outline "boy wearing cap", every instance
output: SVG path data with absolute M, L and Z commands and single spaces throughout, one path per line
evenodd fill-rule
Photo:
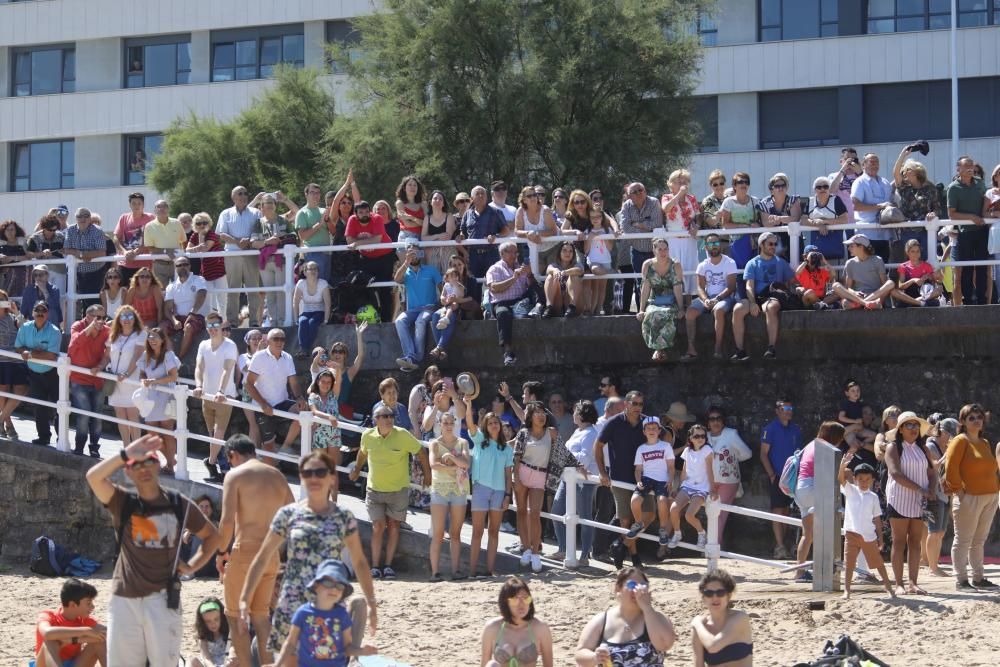
M 838 477 L 841 491 L 845 499 L 844 525 L 845 537 L 844 547 L 845 569 L 843 600 L 849 599 L 854 572 L 859 552 L 863 553 L 868 565 L 877 569 L 882 578 L 883 584 L 887 592 L 894 598 L 895 594 L 880 552 L 883 547 L 881 509 L 878 496 L 872 490 L 875 473 L 874 469 L 866 463 L 856 466 L 853 473 L 848 467 L 858 448 L 852 446 L 841 462 Z
M 833 291 L 842 300 L 844 309 L 863 308 L 867 310 L 881 309 L 884 301 L 895 288 L 895 284 L 888 279 L 883 259 L 875 253 L 872 243 L 865 234 L 856 234 L 845 242 L 852 257 L 845 265 L 843 282 L 834 282 Z
M 376 654 L 377 649 L 372 645 L 360 646 L 354 645 L 351 632 L 352 620 L 344 602 L 353 592 L 346 566 L 340 560 L 328 559 L 320 563 L 315 577 L 309 585 L 309 590 L 315 595 L 315 601 L 306 603 L 299 607 L 293 616 L 290 632 L 275 663 L 276 667 L 296 664 L 300 667 L 346 667 L 351 657 Z
M 646 443 L 639 446 L 634 459 L 636 487 L 632 495 L 631 504 L 633 517 L 641 517 L 644 496 L 651 495 L 655 496 L 659 525 L 659 545 L 666 545 L 669 540 L 669 522 L 670 491 L 674 465 L 674 455 L 671 443 L 662 439 L 663 430 L 659 418 L 651 415 L 643 419 L 643 433 L 646 438 Z M 645 527 L 641 520 L 637 520 L 631 527 L 627 535 L 630 540 L 637 537 Z
M 758 239 L 759 254 L 751 259 L 744 268 L 747 298 L 738 303 L 733 311 L 733 330 L 736 352 L 730 357 L 731 361 L 748 361 L 749 357 L 744 348 L 745 322 L 747 314 L 757 318 L 763 309 L 765 316 L 768 339 L 768 346 L 764 354 L 764 359 L 774 359 L 776 355 L 775 347 L 779 331 L 781 310 L 790 310 L 797 304 L 793 303 L 791 289 L 795 280 L 795 275 L 790 266 L 784 259 L 776 255 L 778 237 L 774 233 L 764 232 Z M 784 289 L 771 289 L 774 284 L 784 285 Z
M 399 315 L 394 322 L 402 350 L 402 356 L 395 361 L 402 371 L 411 371 L 416 369 L 424 354 L 427 329 L 438 300 L 438 287 L 443 281 L 440 271 L 434 266 L 421 264 L 424 252 L 415 244 L 408 242 L 403 260 L 392 276 L 395 282 L 406 287 L 406 310 Z

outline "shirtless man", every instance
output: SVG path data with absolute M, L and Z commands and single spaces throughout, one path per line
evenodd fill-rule
M 230 636 L 240 667 L 251 667 L 251 640 L 247 630 L 240 621 L 240 595 L 251 564 L 270 527 L 271 522 L 278 509 L 295 501 L 292 492 L 283 474 L 275 468 L 257 460 L 253 443 L 246 435 L 238 434 L 229 438 L 224 445 L 224 453 L 232 467 L 223 484 L 222 512 L 219 526 L 220 542 L 226 548 L 235 536 L 228 563 L 223 571 L 222 555 L 217 558 L 218 570 L 223 573 L 225 612 L 229 618 Z M 252 622 L 257 634 L 262 663 L 271 663 L 271 657 L 265 649 L 270 631 L 269 606 L 272 598 L 279 562 L 276 556 L 268 566 L 256 590 L 250 608 Z

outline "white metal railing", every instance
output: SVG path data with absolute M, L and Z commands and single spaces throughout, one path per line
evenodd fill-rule
M 452 248 L 494 245 L 508 241 L 528 245 L 530 262 L 533 272 L 538 279 L 543 278 L 546 267 L 539 267 L 537 244 L 521 237 L 498 237 L 493 245 L 484 239 L 433 241 L 400 241 L 359 246 L 335 245 L 310 247 L 286 245 L 278 249 L 284 261 L 284 280 L 281 286 L 210 288 L 210 292 L 232 294 L 263 294 L 269 292 L 284 292 L 285 312 L 285 327 L 294 324 L 292 310 L 294 287 L 294 265 L 296 255 L 321 252 L 329 253 L 384 249 L 399 251 L 414 243 L 423 248 L 447 247 Z M 926 232 L 925 244 L 929 262 L 933 267 L 1000 266 L 1000 260 L 940 261 L 931 250 L 936 248 L 938 230 L 945 226 L 965 226 L 975 224 L 969 221 L 936 219 L 931 221 L 910 221 L 883 225 L 856 222 L 826 226 L 831 231 L 856 230 L 861 233 L 868 231 L 923 228 Z M 815 232 L 816 228 L 794 221 L 784 225 L 698 229 L 694 236 L 702 237 L 714 234 L 725 237 L 768 232 L 789 234 L 789 256 L 794 264 L 801 257 L 802 234 Z M 76 269 L 81 260 L 73 256 L 62 258 L 36 259 L 3 264 L 0 269 L 9 267 L 62 264 L 67 267 L 67 287 L 65 297 L 67 304 L 66 319 L 71 319 L 78 301 L 82 299 L 97 299 L 99 294 L 78 294 Z M 690 233 L 660 229 L 647 233 L 597 234 L 594 239 L 621 241 L 662 238 L 673 239 L 691 237 Z M 249 250 L 184 253 L 184 255 L 196 259 L 218 257 L 259 256 L 260 250 Z M 582 277 L 586 280 L 601 280 L 631 278 L 642 278 L 638 273 L 613 273 L 600 276 L 588 274 Z M 555 236 L 546 237 L 544 242 L 580 241 L 577 235 L 561 233 Z M 109 255 L 93 258 L 89 262 L 124 261 L 125 255 Z M 144 261 L 164 258 L 164 254 L 142 254 L 128 259 Z M 395 287 L 397 283 L 390 281 L 371 282 L 371 287 Z M 996 224 L 1000 219 L 989 218 L 987 223 Z M 20 295 L 9 295 L 14 299 Z

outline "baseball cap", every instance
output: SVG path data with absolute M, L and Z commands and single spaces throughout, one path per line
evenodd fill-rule
M 69 207 L 64 204 L 57 206 L 55 210 L 58 215 L 69 215 Z
M 661 423 L 658 417 L 654 416 L 648 416 L 643 419 L 643 427 L 649 424 L 656 424 L 657 426 L 661 426 Z
M 860 474 L 868 474 L 874 477 L 875 475 L 875 470 L 870 464 L 866 463 L 862 463 L 854 468 L 853 473 L 856 476 Z
M 845 245 L 856 244 L 866 247 L 871 248 L 871 242 L 867 236 L 863 234 L 855 234 L 844 242 Z
M 491 191 L 507 191 L 507 186 L 505 182 L 501 180 L 493 182 L 490 187 Z
M 803 251 L 803 254 L 807 254 L 811 252 L 819 252 L 819 248 L 815 245 L 806 245 Z

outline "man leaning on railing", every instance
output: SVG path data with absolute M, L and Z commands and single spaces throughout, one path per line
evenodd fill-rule
M 32 307 L 32 322 L 26 322 L 18 331 L 15 341 L 15 349 L 28 363 L 28 380 L 31 396 L 37 400 L 55 403 L 58 399 L 58 377 L 55 367 L 32 362 L 33 359 L 39 360 L 54 361 L 58 358 L 61 344 L 61 334 L 58 328 L 48 321 L 49 308 L 46 303 L 40 301 Z M 32 440 L 32 444 L 49 445 L 51 441 L 51 424 L 53 419 L 54 409 L 48 405 L 35 403 L 34 410 L 37 438 Z

